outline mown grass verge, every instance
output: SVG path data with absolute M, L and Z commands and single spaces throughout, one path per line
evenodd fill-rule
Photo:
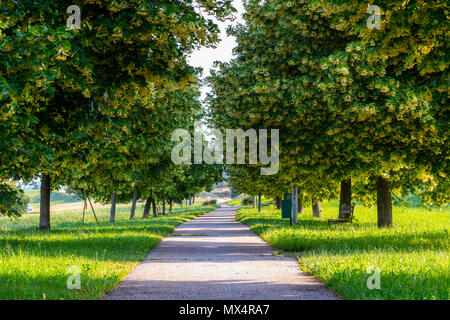
M 450 218 L 448 209 L 428 211 L 424 209 L 414 208 L 395 207 L 393 211 L 394 228 L 378 229 L 376 223 L 376 208 L 355 207 L 355 216 L 358 221 L 353 225 L 328 226 L 327 219 L 337 217 L 338 203 L 334 201 L 323 204 L 323 219 L 312 218 L 311 208 L 306 208 L 305 213 L 299 216 L 299 223 L 291 228 L 287 219 L 281 219 L 281 213 L 272 206 L 263 208 L 261 214 L 251 207 L 240 207 L 236 218 L 251 227 L 253 231 L 276 248 L 294 253 L 298 257 L 301 269 L 314 275 L 345 299 L 449 299 L 450 285 L 449 256 L 449 234 Z M 371 269 L 372 265 L 380 269 L 380 289 L 370 289 L 366 282 L 374 283 L 375 269 Z
M 112 224 L 108 222 L 109 211 L 105 208 L 95 210 L 101 223 L 98 227 L 91 212 L 87 213 L 85 225 L 81 222 L 82 214 L 79 210 L 52 214 L 52 231 L 41 231 L 36 228 L 38 224 L 38 214 L 28 214 L 18 219 L 0 218 L 0 299 L 99 299 L 114 287 L 134 268 L 145 258 L 149 251 L 174 230 L 177 225 L 213 210 L 219 206 L 206 206 L 197 205 L 188 207 L 175 209 L 173 213 L 145 220 L 137 216 L 142 211 L 138 209 L 136 220 L 129 221 L 129 208 L 121 207 L 117 209 L 116 222 Z M 77 266 L 81 272 L 81 290 L 68 290 L 67 280 L 70 275 L 66 270 L 71 266 Z
M 244 198 L 236 198 L 238 199 L 233 199 L 227 202 L 228 205 L 235 206 L 242 205 L 243 199 Z M 273 202 L 273 199 L 270 199 L 266 198 L 263 196 L 261 200 L 262 206 L 267 206 Z

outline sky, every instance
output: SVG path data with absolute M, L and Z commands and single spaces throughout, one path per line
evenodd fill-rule
M 215 61 L 227 62 L 233 58 L 232 51 L 236 44 L 235 38 L 232 36 L 227 36 L 226 30 L 229 25 L 233 25 L 237 23 L 243 23 L 242 15 L 244 12 L 244 8 L 241 0 L 233 0 L 233 6 L 239 11 L 233 15 L 237 18 L 233 21 L 220 22 L 213 18 L 212 18 L 220 28 L 220 37 L 221 41 L 216 48 L 204 48 L 195 51 L 189 56 L 188 60 L 189 64 L 195 67 L 202 67 L 203 71 L 202 78 L 207 77 Z M 210 89 L 207 86 L 202 89 L 202 100 Z

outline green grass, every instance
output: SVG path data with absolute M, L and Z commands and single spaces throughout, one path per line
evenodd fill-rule
M 233 206 L 242 205 L 242 198 L 237 198 L 239 199 L 234 199 L 227 202 L 227 204 Z M 261 200 L 262 206 L 266 206 L 272 203 L 273 199 L 269 199 L 262 196 Z
M 149 251 L 157 245 L 163 237 L 169 235 L 177 225 L 218 207 L 195 205 L 185 208 L 176 208 L 172 214 L 146 220 L 141 219 L 143 205 L 139 205 L 134 222 L 129 220 L 129 207 L 117 207 L 116 224 L 108 223 L 109 213 L 107 208 L 95 210 L 101 223 L 98 227 L 91 212 L 87 213 L 85 225 L 81 223 L 82 215 L 81 211 L 52 213 L 52 231 L 41 231 L 37 229 L 38 214 L 27 214 L 18 219 L 0 218 L 0 299 L 43 299 L 45 294 L 45 299 L 99 299 L 114 287 L 134 268 L 145 258 Z M 81 290 L 68 290 L 67 285 L 68 274 L 67 268 L 74 265 L 81 269 Z
M 58 191 L 56 192 L 52 192 L 50 196 L 51 205 L 57 204 L 68 203 L 73 203 L 81 201 L 75 195 L 66 193 L 64 192 Z M 24 192 L 26 196 L 28 196 L 30 205 L 39 205 L 40 203 L 40 192 L 39 188 L 34 190 L 25 190 Z
M 242 203 L 242 199 L 234 199 L 229 201 L 228 200 L 227 204 L 233 206 L 241 205 Z
M 355 207 L 355 216 L 358 221 L 352 225 L 347 224 L 335 226 L 327 226 L 327 219 L 337 217 L 338 203 L 334 201 L 323 204 L 323 219 L 313 218 L 311 208 L 305 208 L 305 213 L 299 216 L 299 224 L 291 228 L 288 219 L 281 219 L 281 213 L 272 206 L 264 208 L 261 213 L 249 207 L 241 207 L 237 215 L 238 219 L 251 227 L 253 231 L 276 248 L 295 253 L 299 260 L 301 269 L 314 275 L 324 282 L 328 288 L 332 289 L 345 299 L 449 299 L 450 287 L 449 256 L 449 230 L 450 222 L 449 209 L 428 211 L 424 209 L 414 208 L 394 207 L 393 213 L 394 227 L 379 229 L 376 224 L 376 208 Z M 367 267 L 376 266 L 380 268 L 381 289 L 368 289 L 367 280 L 374 273 L 367 273 Z

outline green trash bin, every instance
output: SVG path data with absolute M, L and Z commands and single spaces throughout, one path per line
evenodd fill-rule
M 288 218 L 290 219 L 290 223 L 292 226 L 292 205 L 291 194 L 289 193 L 285 193 L 284 195 L 284 199 L 281 203 L 282 219 L 284 218 Z

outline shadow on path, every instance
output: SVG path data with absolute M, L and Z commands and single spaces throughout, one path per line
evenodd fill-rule
M 326 289 L 320 282 L 301 271 L 295 258 L 276 255 L 274 249 L 257 236 L 245 225 L 235 220 L 236 207 L 222 206 L 221 208 L 178 226 L 172 235 L 166 238 L 148 255 L 147 259 L 130 274 L 106 299 L 133 299 L 188 300 L 239 299 L 250 300 L 254 299 L 269 300 L 326 299 L 338 299 L 335 295 Z

